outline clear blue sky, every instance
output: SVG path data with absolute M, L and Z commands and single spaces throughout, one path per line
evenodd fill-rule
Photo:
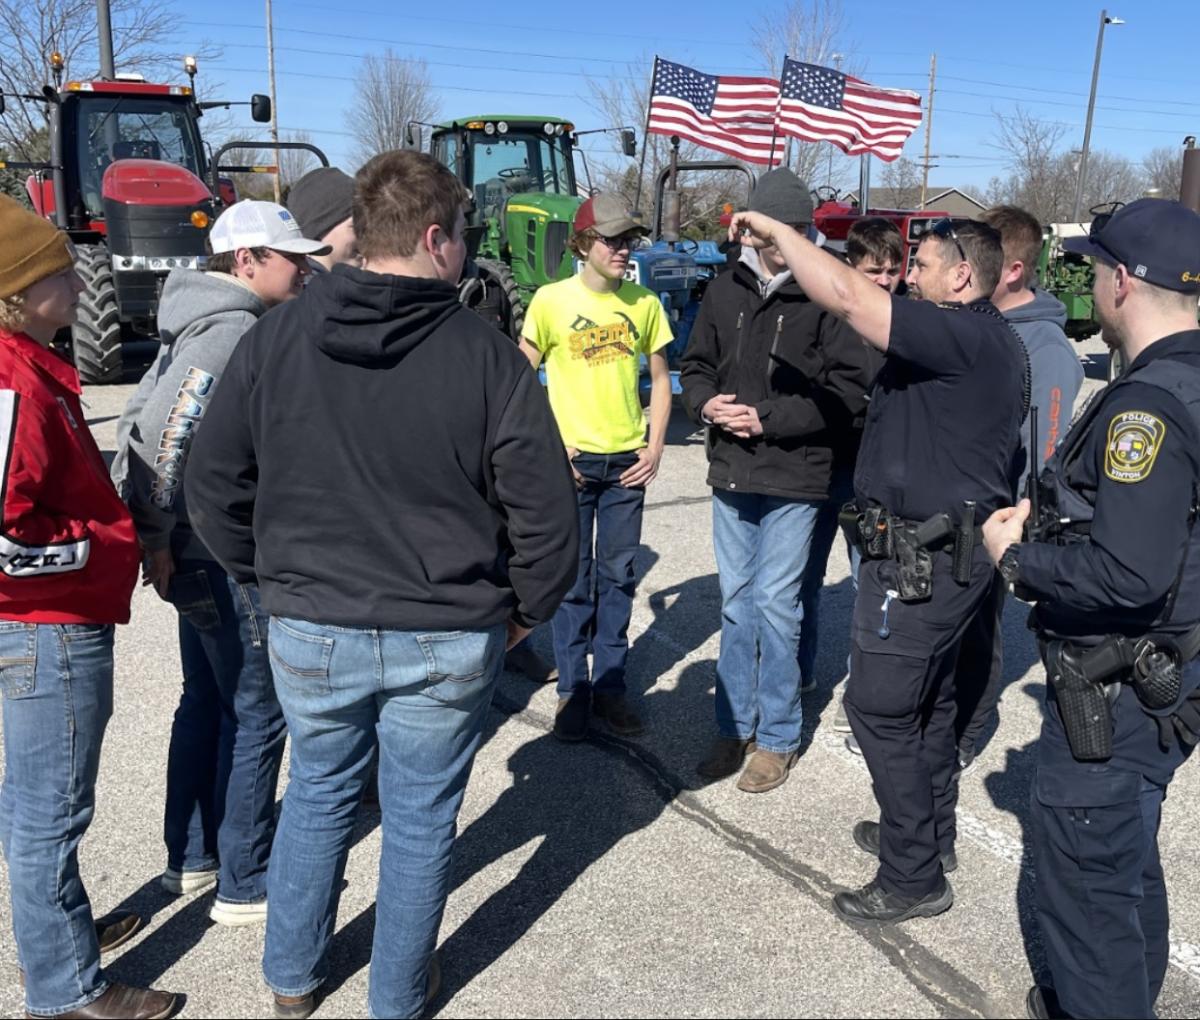
M 352 170 L 353 142 L 344 119 L 355 100 L 354 78 L 362 55 L 390 47 L 399 55 L 424 59 L 445 117 L 481 112 L 559 114 L 581 127 L 601 126 L 584 77 L 647 76 L 653 53 L 716 75 L 761 72 L 751 41 L 751 25 L 781 0 L 696 0 L 681 4 L 602 5 L 607 15 L 585 16 L 579 5 L 530 0 L 516 7 L 470 0 L 442 5 L 401 0 L 345 0 L 333 4 L 299 0 L 274 0 L 279 123 L 283 130 L 307 129 L 335 163 Z M 1011 111 L 1018 103 L 1038 117 L 1066 124 L 1065 148 L 1081 145 L 1101 5 L 1079 0 L 1012 0 L 1003 6 L 940 2 L 909 3 L 845 0 L 846 29 L 838 44 L 869 82 L 927 92 L 930 54 L 937 53 L 938 79 L 934 115 L 932 182 L 983 185 L 1003 167 L 994 143 L 994 111 Z M 1107 27 L 1092 145 L 1139 159 L 1154 146 L 1178 147 L 1186 134 L 1200 134 L 1200 74 L 1197 70 L 1195 8 L 1175 0 L 1124 0 L 1108 10 L 1128 23 Z M 222 48 L 222 58 L 200 72 L 222 82 L 229 99 L 267 89 L 264 0 L 212 0 L 201 6 L 180 1 L 178 41 L 181 54 L 204 38 Z M 920 160 L 924 144 L 923 127 L 909 139 L 904 155 Z

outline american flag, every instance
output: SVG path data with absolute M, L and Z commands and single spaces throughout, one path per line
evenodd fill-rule
M 835 70 L 785 58 L 782 77 L 778 121 L 779 131 L 806 141 L 829 141 L 851 156 L 871 152 L 886 162 L 898 157 L 905 141 L 921 122 L 921 99 L 919 93 L 877 87 Z
M 775 121 L 779 95 L 779 81 L 765 77 L 713 76 L 676 63 L 656 58 L 648 129 L 652 132 L 680 137 L 748 162 L 773 165 L 782 162 L 786 142 L 778 133 Z

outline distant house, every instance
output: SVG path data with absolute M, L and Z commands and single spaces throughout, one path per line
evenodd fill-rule
M 925 209 L 945 212 L 954 217 L 973 218 L 986 210 L 988 206 L 956 188 L 931 187 L 927 191 Z M 920 205 L 920 188 L 899 188 L 871 187 L 869 195 L 870 207 L 878 209 L 916 210 Z M 857 204 L 858 193 L 856 189 L 842 197 Z

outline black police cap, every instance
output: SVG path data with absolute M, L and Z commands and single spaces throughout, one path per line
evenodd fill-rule
M 1111 266 L 1123 263 L 1133 276 L 1156 286 L 1180 292 L 1200 292 L 1200 215 L 1175 201 L 1145 197 L 1124 206 L 1109 217 L 1097 216 L 1088 237 L 1067 238 L 1062 244 L 1065 250 L 1087 256 L 1092 256 Z

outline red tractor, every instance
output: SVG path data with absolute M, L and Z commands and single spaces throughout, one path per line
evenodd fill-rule
M 220 155 L 231 148 L 274 144 L 247 142 L 223 147 L 210 160 L 198 128 L 203 109 L 234 105 L 223 101 L 198 103 L 192 86 L 149 84 L 136 75 L 119 75 L 112 80 L 61 82 L 62 62 L 56 53 L 51 59 L 55 82 L 37 94 L 13 96 L 47 105 L 50 137 L 49 163 L 0 163 L 1 168 L 34 170 L 26 185 L 33 208 L 69 233 L 77 249 L 77 268 L 88 287 L 69 341 L 74 360 L 84 383 L 107 383 L 120 381 L 124 341 L 156 338 L 156 314 L 163 281 L 172 267 L 203 267 L 208 228 L 223 203 L 236 198 L 217 174 Z M 256 94 L 250 102 L 254 121 L 270 121 L 270 99 Z M 183 66 L 194 84 L 195 60 L 187 57 Z M 225 173 L 269 169 L 260 167 L 220 167 Z M 0 114 L 5 106 L 0 92 Z
M 919 243 L 934 222 L 948 217 L 950 213 L 934 210 L 908 210 L 874 209 L 864 212 L 857 206 L 839 199 L 835 193 L 829 194 L 825 188 L 817 196 L 823 199 L 814 211 L 814 225 L 827 237 L 827 247 L 833 250 L 843 251 L 849 231 L 854 223 L 865 217 L 879 217 L 889 220 L 899 229 L 904 247 L 903 277 L 907 277 Z

